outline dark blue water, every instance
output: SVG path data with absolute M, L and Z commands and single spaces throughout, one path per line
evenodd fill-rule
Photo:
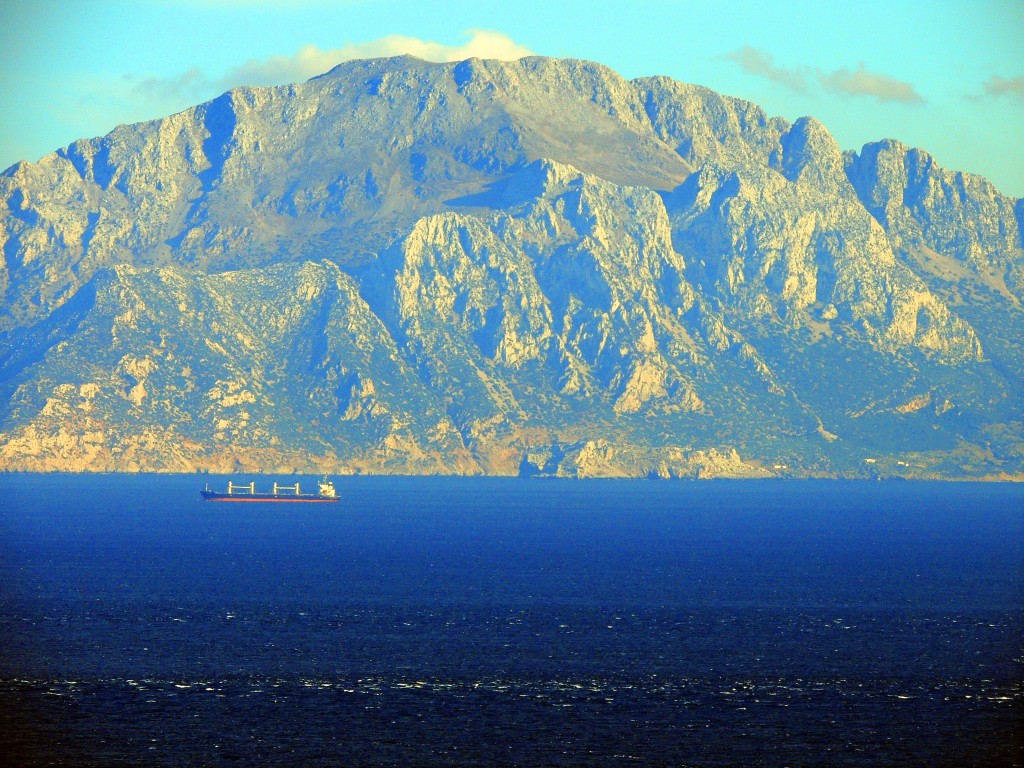
M 224 505 L 199 502 L 196 477 L 0 476 L 0 752 L 11 765 L 123 766 L 744 765 L 1022 765 L 1024 682 L 1024 489 L 1018 486 L 902 483 L 561 481 L 351 478 L 338 481 L 342 505 Z

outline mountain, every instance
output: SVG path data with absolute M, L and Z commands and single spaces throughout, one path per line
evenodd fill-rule
M 943 169 L 925 152 L 887 140 L 845 153 L 818 121 L 770 118 L 756 105 L 662 77 L 626 81 L 599 63 L 541 58 L 437 64 L 403 57 L 349 62 L 301 85 L 235 90 L 178 114 L 73 143 L 33 164 L 19 163 L 0 175 L 3 310 L 0 325 L 0 470 L 292 471 L 691 477 L 844 476 L 1024 478 L 1024 299 L 1023 202 L 1003 196 L 984 178 Z

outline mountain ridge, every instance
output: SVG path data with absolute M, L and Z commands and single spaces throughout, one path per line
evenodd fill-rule
M 402 58 L 348 62 L 301 85 L 237 89 L 178 114 L 82 140 L 33 164 L 18 164 L 1 175 L 4 311 L 0 323 L 0 469 L 233 469 L 649 476 L 888 475 L 934 477 L 1020 477 L 1024 471 L 1023 360 L 1015 342 L 1024 326 L 1020 206 L 980 177 L 944 170 L 925 152 L 885 140 L 845 153 L 818 120 L 770 118 L 752 103 L 660 77 L 626 81 L 602 64 L 532 57 L 514 62 L 474 60 L 441 65 Z

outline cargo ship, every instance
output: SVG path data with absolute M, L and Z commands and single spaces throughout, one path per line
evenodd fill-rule
M 292 485 L 281 485 L 275 482 L 270 492 L 256 492 L 254 481 L 248 484 L 239 484 L 229 481 L 227 491 L 221 492 L 212 490 L 207 482 L 206 487 L 200 491 L 202 498 L 206 501 L 237 502 L 275 502 L 308 503 L 335 502 L 340 500 L 332 482 L 325 477 L 318 484 L 318 491 L 314 493 L 302 493 L 299 482 Z

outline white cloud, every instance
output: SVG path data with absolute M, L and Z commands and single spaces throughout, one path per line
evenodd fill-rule
M 818 80 L 826 91 L 849 95 L 873 97 L 881 102 L 896 102 L 912 104 L 921 104 L 926 101 L 911 84 L 880 73 L 869 72 L 866 68 L 861 63 L 853 73 L 845 68 L 829 72 L 818 71 Z
M 210 87 L 211 83 L 198 68 L 192 68 L 176 76 L 167 78 L 150 77 L 134 82 L 134 78 L 126 78 L 127 82 L 134 83 L 131 87 L 132 95 L 151 101 L 159 101 L 169 99 L 178 100 L 191 98 L 194 94 L 202 92 Z
M 803 91 L 808 90 L 808 82 L 815 78 L 824 91 L 843 95 L 868 96 L 883 102 L 924 103 L 925 99 L 917 92 L 913 85 L 885 74 L 868 71 L 861 63 L 855 71 L 842 68 L 830 72 L 805 66 L 787 67 L 776 66 L 770 53 L 748 46 L 720 57 L 736 63 L 749 74 L 775 82 L 794 90 Z
M 407 54 L 433 62 L 458 61 L 473 57 L 510 60 L 532 55 L 530 50 L 500 33 L 486 30 L 469 30 L 469 38 L 464 44 L 455 46 L 398 35 L 387 36 L 370 42 L 347 44 L 339 48 L 324 50 L 312 44 L 305 45 L 292 56 L 281 55 L 249 61 L 229 71 L 219 82 L 225 88 L 243 85 L 274 85 L 305 80 L 328 71 L 339 63 L 356 59 L 386 57 Z
M 240 86 L 277 85 L 303 81 L 326 72 L 340 63 L 354 59 L 386 57 L 408 54 L 433 62 L 460 61 L 471 57 L 510 60 L 532 55 L 531 51 L 503 34 L 493 31 L 470 29 L 465 34 L 467 39 L 461 45 L 449 45 L 395 34 L 364 43 L 350 43 L 338 48 L 325 50 L 311 44 L 303 45 L 294 55 L 280 55 L 251 60 L 232 68 L 219 77 L 212 77 L 195 67 L 171 76 L 142 76 L 129 74 L 117 81 L 87 79 L 80 83 L 79 108 L 119 115 L 118 119 L 134 121 L 180 110 L 212 98 L 229 89 Z M 233 2 L 237 0 L 209 0 L 209 2 Z
M 773 81 L 795 90 L 805 90 L 807 86 L 806 81 L 806 68 L 791 68 L 779 67 L 775 65 L 771 54 L 754 48 L 749 45 L 721 57 L 735 62 L 747 73 Z
M 1020 76 L 1008 79 L 997 75 L 993 75 L 983 85 L 985 96 L 997 97 L 1006 96 L 1024 101 L 1024 76 Z
M 231 10 L 240 9 L 250 9 L 256 7 L 261 7 L 279 10 L 289 10 L 345 4 L 356 4 L 362 0 L 152 0 L 156 3 L 171 6 L 188 6 L 201 9 L 214 10 L 226 9 Z

